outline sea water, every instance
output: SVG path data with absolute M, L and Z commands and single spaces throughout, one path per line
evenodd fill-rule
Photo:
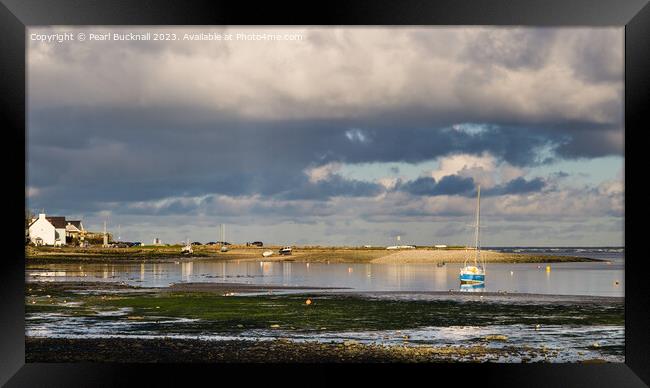
M 449 263 L 441 267 L 431 264 L 391 264 L 299 262 L 216 260 L 195 260 L 159 263 L 60 263 L 27 265 L 26 281 L 100 281 L 119 282 L 142 287 L 166 287 L 174 283 L 191 282 L 242 283 L 304 287 L 333 287 L 355 292 L 378 291 L 409 291 L 416 292 L 460 290 L 459 275 L 461 263 Z M 624 297 L 624 248 L 513 248 L 491 248 L 507 252 L 579 256 L 604 260 L 597 262 L 556 263 L 499 263 L 487 264 L 485 286 L 478 291 L 563 295 L 610 296 Z

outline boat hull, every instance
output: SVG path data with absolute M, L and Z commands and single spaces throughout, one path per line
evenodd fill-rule
M 461 273 L 459 278 L 462 285 L 463 284 L 483 284 L 485 281 L 485 276 L 486 275 L 482 274 Z

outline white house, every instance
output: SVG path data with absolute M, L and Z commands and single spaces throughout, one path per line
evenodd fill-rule
M 28 228 L 30 241 L 36 245 L 52 245 L 57 246 L 66 244 L 66 224 L 65 217 L 46 217 L 46 214 L 41 213 L 38 218 L 31 223 Z

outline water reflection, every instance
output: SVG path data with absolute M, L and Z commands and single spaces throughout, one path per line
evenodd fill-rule
M 193 262 L 185 262 L 181 264 L 181 277 L 183 281 L 189 281 L 192 275 L 193 266 Z
M 160 263 L 137 262 L 133 263 L 106 263 L 78 265 L 62 263 L 27 265 L 26 281 L 106 281 L 121 282 L 148 287 L 163 287 L 180 282 L 226 282 L 321 287 L 344 287 L 359 291 L 446 291 L 459 288 L 458 273 L 462 264 L 449 263 L 441 267 L 430 264 L 310 263 L 271 261 L 240 261 L 197 260 Z M 610 263 L 605 262 L 555 263 L 551 272 L 546 272 L 546 265 L 505 263 L 489 265 L 488 283 L 490 291 L 522 292 L 529 293 L 578 295 L 624 296 L 624 265 L 622 261 Z M 476 288 L 462 287 L 462 290 L 481 290 Z
M 485 291 L 485 285 L 483 284 L 461 284 L 460 287 L 460 291 L 467 292 L 481 292 Z

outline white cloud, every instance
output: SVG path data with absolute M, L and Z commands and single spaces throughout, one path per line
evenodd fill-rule
M 308 168 L 303 171 L 308 176 L 311 183 L 316 183 L 320 181 L 326 180 L 341 170 L 343 166 L 342 164 L 337 162 L 333 162 L 321 166 Z
M 175 106 L 181 102 L 193 107 L 216 110 L 254 119 L 324 118 L 352 118 L 383 110 L 417 106 L 427 112 L 461 120 L 465 117 L 483 122 L 502 118 L 538 122 L 548 118 L 620 124 L 622 120 L 623 61 L 622 56 L 623 28 L 560 28 L 549 34 L 545 29 L 478 27 L 339 28 L 331 27 L 237 27 L 217 29 L 221 32 L 261 32 L 300 33 L 305 37 L 302 41 L 210 42 L 72 42 L 52 45 L 29 41 L 28 80 L 30 104 L 53 106 Z M 522 41 L 534 41 L 545 56 L 533 66 L 499 62 L 501 57 L 482 58 L 475 53 L 477 42 L 499 42 L 493 47 L 524 63 L 531 52 Z M 33 27 L 29 32 L 71 31 L 121 31 L 123 27 Z M 216 30 L 211 27 L 167 27 L 162 30 L 179 33 Z M 351 136 L 359 141 L 367 137 L 354 129 Z M 75 85 L 69 89 L 61 89 L 61 85 Z M 602 40 L 610 42 L 608 46 L 599 45 Z M 591 79 L 603 72 L 603 78 Z
M 439 165 L 437 169 L 431 171 L 428 175 L 437 180 L 449 175 L 456 175 L 473 178 L 475 182 L 479 183 L 484 187 L 492 187 L 500 183 L 504 183 L 514 179 L 525 175 L 525 170 L 513 166 L 506 162 L 499 162 L 496 157 L 488 153 L 484 153 L 481 155 L 459 154 L 438 158 Z
M 489 129 L 487 125 L 483 124 L 461 123 L 459 124 L 454 124 L 451 128 L 456 131 L 466 133 L 472 135 L 478 135 L 485 132 Z
M 383 186 L 388 190 L 390 190 L 394 188 L 399 180 L 398 178 L 394 177 L 385 177 L 383 178 L 377 179 L 377 183 L 381 184 Z
M 365 143 L 369 140 L 368 139 L 367 135 L 361 129 L 355 128 L 353 128 L 346 131 L 345 135 L 349 141 L 354 142 Z

